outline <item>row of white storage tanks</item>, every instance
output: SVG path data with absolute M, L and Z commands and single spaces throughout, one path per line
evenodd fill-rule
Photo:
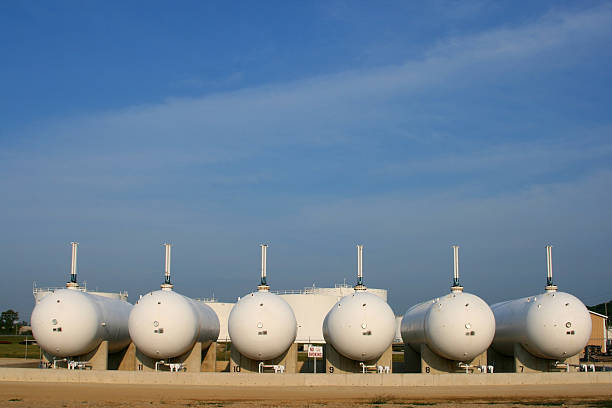
M 452 360 L 468 362 L 491 346 L 500 353 L 511 356 L 514 344 L 518 343 L 535 356 L 548 359 L 561 359 L 575 355 L 585 347 L 591 332 L 591 320 L 585 305 L 571 294 L 556 291 L 556 287 L 549 285 L 545 293 L 489 306 L 478 296 L 464 292 L 456 280 L 450 294 L 411 307 L 403 317 L 400 329 L 404 343 L 419 353 L 422 343 L 442 357 Z M 106 339 L 109 343 L 109 352 L 117 351 L 127 346 L 131 340 L 142 353 L 154 359 L 169 359 L 186 353 L 197 342 L 202 342 L 204 347 L 217 340 L 219 333 L 219 318 L 208 305 L 173 292 L 168 276 L 162 289 L 143 295 L 134 306 L 123 300 L 107 298 L 80 290 L 75 280 L 67 289 L 55 290 L 37 303 L 32 314 L 32 331 L 42 349 L 56 357 L 76 357 L 88 353 Z M 360 280 L 353 293 L 341 298 L 327 314 L 323 322 L 323 336 L 339 353 L 352 360 L 367 361 L 379 358 L 391 344 L 395 335 L 395 316 L 388 304 L 381 298 L 366 291 Z M 228 329 L 233 346 L 244 356 L 259 361 L 270 360 L 284 353 L 296 339 L 297 323 L 292 308 L 283 298 L 268 291 L 264 272 L 259 290 L 241 298 L 229 314 Z

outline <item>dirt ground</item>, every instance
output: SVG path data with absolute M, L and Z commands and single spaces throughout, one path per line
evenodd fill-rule
M 223 387 L 122 385 L 43 383 L 2 382 L 0 386 L 0 407 L 123 407 L 127 408 L 150 407 L 291 407 L 412 407 L 425 406 L 448 407 L 459 405 L 463 408 L 493 405 L 497 407 L 554 406 L 583 407 L 612 407 L 612 388 L 611 384 L 525 386 L 476 386 L 459 388 L 451 387 L 399 387 L 395 388 L 331 387 L 267 387 L 263 389 L 255 387 Z

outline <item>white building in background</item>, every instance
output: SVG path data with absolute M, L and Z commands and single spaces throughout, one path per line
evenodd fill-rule
M 231 341 L 229 336 L 228 327 L 228 322 L 229 314 L 236 303 L 223 302 L 219 302 L 213 298 L 208 299 L 195 299 L 206 304 L 211 307 L 216 314 L 219 320 L 220 326 L 219 336 L 217 342 L 227 343 Z
M 333 305 L 343 297 L 353 293 L 353 286 L 346 284 L 337 284 L 332 288 L 307 287 L 302 290 L 290 290 L 273 292 L 285 299 L 293 309 L 298 325 L 296 343 L 325 343 L 322 331 L 323 320 Z M 229 315 L 235 303 L 226 303 L 218 302 L 214 299 L 201 299 L 216 312 L 220 322 L 220 332 L 218 342 L 226 342 L 230 341 L 227 325 Z M 381 289 L 368 288 L 367 291 L 380 297 L 387 301 L 387 290 Z
M 404 316 L 396 316 L 395 319 L 395 325 L 396 329 L 394 338 L 393 343 L 403 343 L 403 340 L 401 334 L 401 324 L 403 317 Z

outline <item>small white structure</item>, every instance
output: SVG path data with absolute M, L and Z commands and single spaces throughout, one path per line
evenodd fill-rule
M 332 288 L 307 287 L 300 291 L 291 291 L 277 292 L 292 308 L 296 317 L 298 324 L 296 342 L 301 343 L 310 343 L 323 344 L 325 341 L 322 328 L 324 319 L 331 309 L 339 300 L 348 295 L 352 295 L 355 291 L 353 287 L 346 284 L 337 284 Z M 377 296 L 386 302 L 387 291 L 382 289 L 377 289 L 367 288 L 366 292 Z
M 235 305 L 235 303 L 225 302 L 219 302 L 214 298 L 207 299 L 194 299 L 197 301 L 207 305 L 215 312 L 218 318 L 220 324 L 220 328 L 218 337 L 216 341 L 220 343 L 227 343 L 231 341 L 229 336 L 228 325 L 228 321 L 231 311 Z
M 396 328 L 395 332 L 395 336 L 393 340 L 393 343 L 403 343 L 403 340 L 401 334 L 401 324 L 403 317 L 404 316 L 396 316 L 395 319 L 396 319 L 395 324 Z

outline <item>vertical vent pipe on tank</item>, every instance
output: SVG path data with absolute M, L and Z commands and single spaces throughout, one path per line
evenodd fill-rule
M 452 246 L 453 250 L 453 262 L 454 266 L 453 271 L 453 284 L 451 288 L 451 292 L 462 292 L 464 288 L 460 285 L 459 280 L 459 257 L 458 253 L 459 251 L 459 247 L 458 245 L 454 245 Z
M 173 286 L 171 283 L 170 273 L 171 267 L 171 249 L 172 245 L 169 243 L 164 243 L 165 251 L 165 278 L 164 282 L 161 286 L 161 290 L 172 290 Z
M 269 291 L 269 286 L 267 283 L 267 250 L 268 244 L 260 244 L 261 250 L 261 277 L 260 284 L 258 287 L 258 291 Z
M 70 275 L 71 273 L 70 282 L 66 283 L 66 287 L 71 288 L 75 288 L 79 286 L 77 282 L 77 258 L 78 242 L 71 242 L 72 250 L 71 266 L 71 270 Z
M 353 288 L 356 290 L 365 290 L 367 289 L 363 282 L 363 245 L 357 245 L 357 252 L 358 256 L 357 263 L 357 283 L 355 287 Z
M 557 290 L 557 286 L 553 284 L 552 267 L 552 248 L 551 244 L 546 246 L 547 260 L 547 285 L 545 288 L 546 292 L 556 292 Z

